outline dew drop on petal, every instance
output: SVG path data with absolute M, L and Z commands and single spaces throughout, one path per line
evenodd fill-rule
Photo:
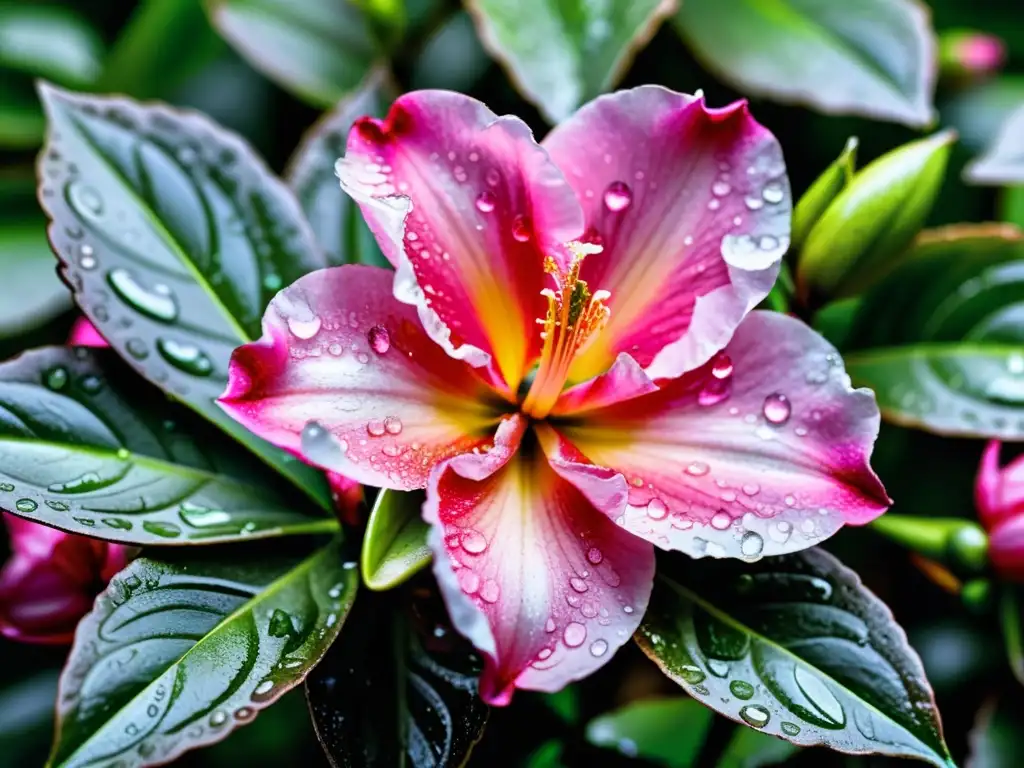
M 710 470 L 709 465 L 703 462 L 695 461 L 689 464 L 686 468 L 686 473 L 692 476 L 698 477 L 706 475 Z
M 588 586 L 585 580 L 577 577 L 573 577 L 569 579 L 570 585 L 576 592 L 583 593 L 588 591 Z
M 482 534 L 474 530 L 469 530 L 462 535 L 461 544 L 462 548 L 467 552 L 471 554 L 481 554 L 487 547 L 488 542 Z
M 751 559 L 759 557 L 764 547 L 764 540 L 758 533 L 751 531 L 747 531 L 741 540 L 740 550 L 743 556 Z
M 711 519 L 711 526 L 718 530 L 723 530 L 729 527 L 732 522 L 732 517 L 724 510 L 718 510 Z
M 743 493 L 749 496 L 755 496 L 760 492 L 760 487 L 756 484 L 751 483 L 749 484 L 743 484 L 742 489 Z
M 790 418 L 791 412 L 791 406 L 788 398 L 784 395 L 780 393 L 774 393 L 767 396 L 764 401 L 762 410 L 765 418 L 771 423 L 775 425 L 782 425 Z
M 295 317 L 288 317 L 287 323 L 289 329 L 298 339 L 308 340 L 315 336 L 321 328 L 322 322 L 318 316 L 315 316 L 307 320 L 302 320 Z
M 376 420 L 370 420 L 367 424 L 366 428 L 368 433 L 372 436 L 378 437 L 384 435 L 386 430 L 383 422 Z
M 590 651 L 591 655 L 598 658 L 603 656 L 608 650 L 608 644 L 604 639 L 599 639 L 590 644 Z
M 389 434 L 396 435 L 402 433 L 403 425 L 400 419 L 396 417 L 389 417 L 384 420 L 383 424 L 385 429 Z
M 733 372 L 733 365 L 729 356 L 724 353 L 720 353 L 713 359 L 711 372 L 716 379 L 723 380 L 729 378 Z
M 383 326 L 375 325 L 368 331 L 367 338 L 371 349 L 378 354 L 385 354 L 390 348 L 391 342 L 389 332 Z
M 719 198 L 729 194 L 731 190 L 731 187 L 727 181 L 719 180 L 712 184 L 712 193 Z
M 549 617 L 545 625 L 545 631 L 549 633 L 554 632 L 556 628 L 556 625 L 554 619 Z
M 514 239 L 519 242 L 528 242 L 531 236 L 530 229 L 530 222 L 526 217 L 520 214 L 514 218 L 512 226 L 512 234 Z
M 649 501 L 647 505 L 646 510 L 648 517 L 657 520 L 663 520 L 668 514 L 668 509 L 665 503 L 661 499 L 655 498 Z
M 461 568 L 457 573 L 457 578 L 460 588 L 467 594 L 473 594 L 478 590 L 480 583 L 479 576 L 473 571 L 467 568 Z
M 587 558 L 590 563 L 596 565 L 601 563 L 603 559 L 603 554 L 600 549 L 596 547 L 591 547 L 587 553 Z
M 476 208 L 483 213 L 490 213 L 495 210 L 496 201 L 493 193 L 485 190 L 476 198 Z
M 616 213 L 624 211 L 631 205 L 633 197 L 631 189 L 626 183 L 619 181 L 614 181 L 606 189 L 603 196 L 603 200 L 605 205 L 609 211 Z
M 563 640 L 566 646 L 573 648 L 579 647 L 586 640 L 587 631 L 584 625 L 577 622 L 569 622 L 563 632 Z
M 500 588 L 497 582 L 492 579 L 487 579 L 481 587 L 479 592 L 480 596 L 484 601 L 492 604 L 496 602 L 500 595 Z

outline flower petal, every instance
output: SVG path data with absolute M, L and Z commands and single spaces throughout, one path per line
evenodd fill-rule
M 994 440 L 987 444 L 980 463 L 975 485 L 975 500 L 979 518 L 986 529 L 991 529 L 1006 518 L 1024 513 L 1024 459 L 1019 458 L 1004 467 L 1000 466 L 1001 442 Z
M 336 166 L 343 188 L 358 202 L 385 255 L 397 268 L 395 296 L 417 307 L 426 329 L 450 354 L 480 367 L 494 358 L 511 392 L 515 391 L 529 361 L 536 356 L 541 341 L 534 320 L 545 315 L 546 301 L 538 294 L 547 283 L 543 268 L 543 254 L 582 234 L 582 213 L 568 182 L 535 141 L 527 125 L 516 118 L 495 116 L 484 104 L 459 93 L 420 90 L 397 99 L 385 120 L 365 118 L 357 122 L 350 133 L 346 155 Z
M 497 399 L 472 367 L 449 357 L 423 332 L 414 310 L 391 296 L 392 272 L 380 268 L 350 265 L 310 273 L 276 295 L 263 318 L 263 338 L 235 350 L 229 368 L 229 386 L 219 402 L 231 416 L 259 436 L 320 466 L 364 484 L 403 490 L 423 487 L 433 464 L 486 443 L 500 415 L 485 399 Z
M 564 456 L 554 456 L 550 465 L 529 434 L 525 451 L 519 449 L 527 421 L 517 414 L 501 425 L 491 453 L 462 455 L 439 465 L 432 474 L 423 514 L 432 527 L 428 541 L 435 554 L 434 570 L 455 626 L 481 650 L 486 659 L 480 685 L 481 696 L 492 705 L 508 704 L 515 687 L 552 692 L 600 667 L 630 638 L 646 608 L 653 582 L 654 548 L 619 529 L 590 501 L 626 495 L 621 476 L 593 468 L 580 468 Z M 563 478 L 562 473 L 586 475 L 583 494 Z
M 590 462 L 623 472 L 631 486 L 629 502 L 617 521 L 628 530 L 666 549 L 682 550 L 694 556 L 739 557 L 750 560 L 795 551 L 818 543 L 846 523 L 864 524 L 882 513 L 890 502 L 868 462 L 881 419 L 871 391 L 851 389 L 835 349 L 801 321 L 773 312 L 754 312 L 741 324 L 727 350 L 700 369 L 668 383 L 661 391 L 588 413 L 578 422 L 565 422 L 560 430 Z
M 745 101 L 720 109 L 708 109 L 702 97 L 676 93 L 657 86 L 645 86 L 597 98 L 551 132 L 542 144 L 567 177 L 583 203 L 589 240 L 601 242 L 604 252 L 588 257 L 582 272 L 592 289 L 609 290 L 610 324 L 574 367 L 573 379 L 584 380 L 605 371 L 620 351 L 634 356 L 651 378 L 675 377 L 704 363 L 728 341 L 739 322 L 769 291 L 777 275 L 780 259 L 788 246 L 791 200 L 780 147 L 774 137 L 750 116 Z
M 1024 517 L 1017 516 L 1002 521 L 994 527 L 989 537 L 988 557 L 994 569 L 1002 578 L 1016 582 L 1024 582 Z
M 72 326 L 67 343 L 74 346 L 105 347 L 109 346 L 108 342 L 99 332 L 93 324 L 85 317 L 78 317 Z

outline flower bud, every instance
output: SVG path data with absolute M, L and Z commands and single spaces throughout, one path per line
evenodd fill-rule
M 850 182 L 855 172 L 858 138 L 850 137 L 839 157 L 818 177 L 801 197 L 793 211 L 791 231 L 791 247 L 794 252 L 800 248 L 811 229 L 831 203 Z
M 1003 578 L 1014 581 L 1024 581 L 1024 455 L 1004 467 L 1000 467 L 999 460 L 1001 446 L 999 441 L 991 441 L 984 451 L 975 484 L 975 501 L 979 518 L 989 535 L 989 559 L 993 567 Z
M 811 228 L 798 258 L 797 275 L 798 292 L 804 301 L 819 304 L 824 299 L 843 298 L 856 294 L 888 273 L 898 262 L 897 258 L 918 233 L 926 220 L 942 182 L 955 132 L 945 131 L 927 138 L 904 145 L 882 156 L 857 173 Z
M 977 78 L 996 73 L 1006 61 L 1006 47 L 1002 40 L 990 34 L 971 30 L 950 30 L 941 34 L 939 41 L 939 63 L 941 75 L 947 79 L 960 80 Z

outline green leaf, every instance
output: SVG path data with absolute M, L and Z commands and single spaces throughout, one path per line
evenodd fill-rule
M 1022 616 L 1021 588 L 1017 585 L 1005 584 L 1001 588 L 999 607 L 999 615 L 1005 647 L 1010 668 L 1017 681 L 1024 685 L 1024 616 Z
M 792 223 L 791 249 L 795 251 L 801 247 L 810 231 L 831 203 L 851 182 L 856 169 L 856 156 L 859 140 L 855 137 L 850 137 L 840 155 L 812 184 L 799 200 L 793 212 Z
M 966 181 L 978 184 L 1000 185 L 1007 184 L 1024 184 L 1024 104 L 1007 117 L 994 141 L 985 152 L 965 169 L 964 176 Z
M 810 230 L 799 255 L 797 282 L 801 296 L 816 302 L 823 298 L 841 298 L 854 295 L 883 277 L 896 266 L 898 258 L 919 232 L 929 214 L 943 179 L 951 147 L 956 137 L 954 133 L 947 131 L 902 146 L 882 156 L 857 173 L 849 184 L 831 203 Z
M 98 34 L 78 15 L 65 8 L 26 3 L 0 5 L 0 67 L 34 77 L 42 77 L 70 86 L 86 86 L 93 82 L 99 73 L 102 45 Z
M 801 746 L 822 745 L 850 754 L 873 753 L 916 758 L 938 766 L 953 766 L 943 739 L 934 699 L 919 659 L 887 607 L 862 585 L 857 575 L 819 548 L 787 556 L 766 559 L 753 565 L 724 560 L 697 564 L 684 558 L 674 558 L 656 583 L 651 604 L 635 638 L 643 650 L 671 678 L 704 704 L 728 717 Z
M 960 145 L 973 152 L 980 152 L 994 140 L 1007 117 L 1024 102 L 1024 74 L 1006 74 L 954 91 L 941 106 L 942 124 L 954 128 L 960 137 Z
M 855 385 L 874 388 L 883 419 L 897 424 L 925 429 L 942 435 L 972 437 L 996 437 L 1006 440 L 1024 440 L 1024 356 L 1019 345 L 1009 346 L 984 345 L 966 342 L 922 344 L 849 353 L 844 356 L 847 371 Z
M 194 0 L 144 0 L 129 19 L 105 60 L 103 71 L 97 84 L 97 90 L 129 94 L 136 98 L 168 97 L 174 89 L 226 48 L 224 43 L 212 29 L 200 4 Z
M 331 500 L 322 474 L 254 436 L 228 417 L 214 402 L 226 385 L 228 361 L 234 348 L 261 336 L 260 321 L 268 301 L 281 287 L 327 264 L 292 194 L 240 139 L 196 114 L 157 105 L 144 106 L 126 99 L 85 96 L 43 85 L 41 93 L 50 121 L 50 134 L 40 162 L 40 200 L 51 220 L 48 236 L 79 305 L 117 351 L 140 373 L 249 446 L 328 510 Z
M 423 521 L 420 512 L 424 499 L 423 492 L 412 492 L 406 493 L 382 489 L 379 493 L 368 521 L 363 540 L 361 562 L 363 579 L 367 587 L 373 590 L 388 590 L 406 581 L 430 563 L 432 555 L 426 541 L 429 525 Z
M 28 83 L 16 82 L 7 82 L 18 78 L 5 76 L 0 79 L 0 147 L 15 149 L 26 149 L 38 147 L 42 140 L 45 129 L 45 119 L 37 98 Z
M 694 765 L 707 736 L 714 713 L 696 700 L 686 697 L 676 697 L 636 701 L 594 719 L 586 727 L 586 739 L 596 746 L 614 749 L 630 757 L 639 757 L 673 768 L 687 768 Z
M 359 89 L 328 113 L 306 134 L 289 163 L 285 178 L 295 194 L 318 240 L 327 253 L 331 266 L 353 263 L 389 267 L 355 202 L 342 191 L 334 169 L 336 161 L 345 154 L 348 132 L 357 118 L 368 115 L 382 117 L 394 98 L 394 87 L 386 70 L 378 67 L 366 80 Z
M 926 7 L 912 0 L 860 0 L 854 3 L 821 2 L 817 0 L 683 0 L 675 19 L 678 30 L 695 54 L 707 68 L 742 92 L 808 106 L 829 114 L 852 114 L 898 122 L 917 127 L 929 126 L 933 120 L 932 96 L 935 82 L 935 42 Z
M 747 728 L 737 728 L 719 760 L 719 766 L 729 766 L 735 768 L 759 768 L 776 765 L 783 763 L 799 751 L 798 747 L 780 739 L 776 739 Z
M 337 637 L 355 597 L 357 578 L 353 563 L 345 563 L 337 541 L 304 558 L 260 547 L 235 557 L 137 560 L 115 577 L 79 627 L 61 682 L 56 738 L 50 766 L 122 765 L 128 767 L 168 763 L 183 752 L 220 740 L 234 728 L 252 721 L 254 716 L 304 679 Z
M 9 338 L 38 328 L 71 307 L 71 295 L 55 273 L 53 256 L 46 238 L 46 223 L 41 216 L 34 214 L 10 221 L 0 213 L 0 271 L 4 276 L 4 289 L 9 297 L 17 297 L 17 301 L 0 302 L 0 338 Z
M 203 0 L 215 28 L 251 65 L 288 90 L 315 105 L 329 107 L 356 89 L 373 67 L 378 57 L 378 48 L 371 23 L 353 0 Z
M 971 768 L 1017 768 L 1022 748 L 1018 714 L 1013 699 L 1007 701 L 1005 696 L 1002 700 L 989 699 L 978 712 L 973 727 L 968 734 L 969 750 L 965 764 Z
M 1007 187 L 1002 191 L 999 202 L 1000 219 L 1013 224 L 1019 227 L 1024 227 L 1024 184 L 1020 185 Z
M 506 68 L 523 96 L 536 105 L 550 122 L 557 123 L 571 115 L 578 106 L 615 86 L 627 71 L 634 55 L 646 45 L 662 22 L 674 9 L 674 3 L 667 0 L 608 0 L 599 4 L 580 0 L 522 0 L 518 2 L 503 0 L 467 0 L 466 7 L 473 17 L 483 44 Z
M 410 604 L 396 604 L 395 595 L 361 594 L 353 612 L 352 631 L 345 632 L 305 683 L 315 729 L 331 764 L 344 768 L 455 768 L 466 764 L 474 746 L 482 735 L 490 709 L 476 695 L 481 663 L 470 645 L 450 627 L 437 594 L 416 591 Z
M 558 739 L 552 739 L 545 742 L 530 755 L 526 762 L 526 768 L 562 768 L 564 764 L 562 759 L 563 745 Z
M 129 544 L 197 544 L 333 531 L 339 526 L 333 517 L 311 517 L 298 511 L 294 492 L 284 493 L 253 457 L 183 407 L 170 403 L 156 390 L 135 380 L 130 371 L 108 350 L 51 348 L 28 352 L 0 366 L 0 506 L 11 513 L 71 532 Z

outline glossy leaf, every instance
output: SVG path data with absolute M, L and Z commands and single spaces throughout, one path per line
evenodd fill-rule
M 467 0 L 466 6 L 474 20 L 483 45 L 504 65 L 523 96 L 535 104 L 550 122 L 557 123 L 572 114 L 578 106 L 613 87 L 626 73 L 634 55 L 651 39 L 660 24 L 675 8 L 675 0 L 608 0 L 599 4 L 582 0 L 522 0 L 518 2 L 503 0 Z
M 791 249 L 797 249 L 802 246 L 811 229 L 832 202 L 851 182 L 856 169 L 856 156 L 859 140 L 855 137 L 850 137 L 838 158 L 818 177 L 800 198 L 793 212 L 791 232 Z
M 229 357 L 235 346 L 260 337 L 263 308 L 280 287 L 327 263 L 291 194 L 240 139 L 198 115 L 157 105 L 144 106 L 126 99 L 85 96 L 43 86 L 42 95 L 50 120 L 50 134 L 40 162 L 40 199 L 51 220 L 49 238 L 79 306 L 134 369 L 242 441 L 329 509 L 329 495 L 322 474 L 249 434 L 213 402 L 225 389 Z
M 305 683 L 315 729 L 331 765 L 340 768 L 454 768 L 465 765 L 476 742 L 481 738 L 489 710 L 476 694 L 481 663 L 470 645 L 450 628 L 437 596 L 417 590 L 410 603 L 396 603 L 395 594 L 381 595 L 362 594 L 355 607 L 350 626 Z
M 894 149 L 859 171 L 810 229 L 799 255 L 797 282 L 800 293 L 806 300 L 841 298 L 856 294 L 880 279 L 895 267 L 898 258 L 920 231 L 931 209 L 942 182 L 955 134 L 947 131 Z
M 368 521 L 363 540 L 361 562 L 363 580 L 371 590 L 387 590 L 401 584 L 430 563 L 432 555 L 426 541 L 429 525 L 423 521 L 420 512 L 424 499 L 423 492 L 411 492 L 407 493 L 382 489 L 379 493 Z
M 965 170 L 965 179 L 972 183 L 997 185 L 1008 184 L 1024 184 L 1024 104 L 1007 117 L 996 138 L 983 155 L 968 166 Z
M 0 271 L 3 275 L 5 292 L 18 300 L 0 302 L 0 338 L 11 337 L 37 328 L 69 308 L 72 304 L 70 294 L 55 273 L 53 256 L 46 238 L 45 223 L 41 216 L 32 215 L 10 221 L 0 217 Z
M 108 350 L 52 348 L 28 352 L 0 367 L 0 507 L 11 513 L 71 532 L 128 544 L 197 544 L 337 530 L 336 519 L 302 514 L 299 494 L 282 492 L 254 458 L 190 412 L 167 401 L 157 390 L 133 380 L 132 372 Z
M 636 638 L 642 649 L 667 675 L 705 705 L 737 721 L 803 746 L 824 745 L 849 754 L 875 753 L 916 758 L 938 766 L 952 766 L 931 692 L 919 659 L 887 607 L 862 585 L 857 575 L 819 548 L 792 555 L 767 559 L 753 565 L 724 561 L 695 563 L 678 557 L 662 573 Z
M 345 564 L 337 541 L 304 558 L 263 549 L 214 559 L 139 559 L 115 577 L 80 626 L 61 682 L 56 739 L 49 764 L 63 767 L 119 764 L 127 768 L 167 763 L 185 751 L 221 740 L 234 728 L 252 721 L 256 714 L 303 680 L 339 634 L 358 588 L 354 563 Z
M 354 201 L 342 191 L 334 167 L 336 161 L 345 154 L 348 134 L 353 122 L 360 117 L 368 115 L 382 117 L 393 99 L 393 89 L 386 69 L 380 68 L 373 71 L 360 88 L 317 122 L 304 138 L 290 161 L 285 177 L 296 196 L 319 242 L 326 252 L 331 266 L 354 263 L 389 266 Z
M 920 128 L 932 123 L 936 44 L 926 8 L 915 0 L 860 0 L 854 3 L 807 0 L 683 0 L 674 21 L 690 48 L 706 67 L 742 92 L 808 106 L 831 114 L 852 114 L 895 121 Z
M 99 73 L 102 48 L 100 37 L 79 15 L 65 8 L 32 3 L 0 5 L 0 68 L 18 72 L 31 77 L 42 77 L 71 86 L 85 86 L 91 83 Z
M 690 768 L 698 758 L 715 713 L 690 697 L 674 697 L 636 701 L 594 719 L 586 727 L 586 739 L 596 746 L 614 749 L 627 756 L 643 758 L 671 768 Z
M 352 92 L 372 69 L 378 53 L 372 25 L 355 0 L 203 0 L 213 24 L 227 41 L 254 67 L 285 88 L 313 104 L 326 107 L 331 106 Z

